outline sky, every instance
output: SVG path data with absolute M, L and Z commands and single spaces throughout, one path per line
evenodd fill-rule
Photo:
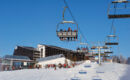
M 62 13 L 64 5 L 64 4 L 63 0 L 0 0 L 0 56 L 3 56 L 9 54 L 13 54 L 14 48 L 18 45 L 22 46 L 26 46 L 37 47 L 37 44 L 43 44 L 52 45 L 75 50 L 79 45 L 80 47 L 79 42 L 64 42 L 60 41 L 56 34 L 56 25 L 60 22 L 62 21 Z M 111 19 L 108 19 L 107 15 L 107 11 L 108 5 L 110 1 L 108 0 L 66 0 L 82 32 L 86 38 L 89 45 L 92 45 L 98 41 L 103 41 L 105 40 L 107 35 L 110 33 L 110 29 L 112 21 Z M 129 57 L 130 56 L 129 51 L 130 53 L 130 36 L 129 38 L 130 30 L 130 18 L 128 19 L 116 19 L 114 25 L 116 28 L 116 33 L 119 37 L 119 53 L 115 52 L 114 54 L 118 55 L 121 54 L 125 56 L 125 57 Z M 65 17 L 71 19 L 71 16 L 66 12 L 67 16 Z

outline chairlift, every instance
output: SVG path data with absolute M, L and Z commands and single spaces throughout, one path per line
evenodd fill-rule
M 104 53 L 107 54 L 112 54 L 114 52 L 110 49 L 113 47 L 107 47 L 109 48 L 105 49 Z
M 101 80 L 103 79 L 97 78 L 92 79 L 95 80 Z
M 103 49 L 108 49 L 108 46 L 104 45 L 106 46 L 103 46 Z
M 96 53 L 92 55 L 94 56 L 98 56 L 99 54 L 99 53 Z M 102 56 L 106 55 L 104 53 L 100 53 L 100 54 Z
M 118 45 L 119 44 L 118 41 L 118 37 L 114 35 L 108 35 L 107 38 L 107 43 L 106 41 L 105 45 Z
M 96 49 L 96 46 L 92 46 L 91 49 Z
M 82 80 L 78 77 L 72 77 L 71 80 Z
M 107 55 L 104 55 L 106 56 L 102 56 L 105 57 L 111 57 Z
M 96 71 L 96 73 L 104 73 L 104 71 Z
M 103 80 L 98 76 L 93 76 L 93 79 L 91 80 Z
M 84 45 L 84 46 L 80 44 L 81 45 L 77 48 L 77 52 L 82 53 L 88 53 L 89 51 L 88 47 L 86 46 L 88 45 Z
M 88 73 L 84 70 L 80 70 L 79 73 L 80 74 L 86 74 Z
M 130 18 L 130 1 L 124 0 L 115 0 L 111 2 L 108 8 L 108 18 L 111 18 L 109 19 L 114 18 Z
M 92 66 L 90 65 L 84 65 L 85 68 L 90 68 Z
M 82 42 L 82 36 L 80 34 L 80 43 L 78 45 L 77 52 L 82 53 L 88 53 L 89 51 L 88 43 L 86 43 Z
M 58 22 L 56 31 L 57 35 L 61 41 L 77 41 L 78 35 L 78 24 L 76 22 L 72 20 L 72 21 L 65 20 L 64 18 L 64 14 L 67 7 L 64 7 L 63 15 L 63 19 L 59 24 Z
M 112 54 L 114 52 L 112 51 L 106 51 L 103 53 L 108 54 Z

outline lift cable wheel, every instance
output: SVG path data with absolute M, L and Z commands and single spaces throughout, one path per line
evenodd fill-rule
M 113 0 L 115 1 L 112 0 L 108 7 L 108 17 L 109 19 L 120 18 L 130 18 L 130 4 L 129 6 L 130 2 L 130 1 L 124 0 Z M 113 9 L 115 13 L 115 11 L 115 9 L 117 13 L 116 13 L 117 14 L 113 13 Z M 129 9 L 129 13 L 128 11 Z

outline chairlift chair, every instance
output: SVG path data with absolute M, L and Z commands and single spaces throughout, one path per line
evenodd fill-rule
M 86 74 L 88 73 L 84 70 L 80 70 L 79 73 L 80 74 Z
M 99 53 L 96 53 L 92 55 L 94 56 L 98 56 L 99 54 Z M 104 53 L 100 53 L 100 54 L 102 56 L 106 55 Z
M 105 55 L 107 56 L 103 56 L 103 57 L 107 57 L 107 58 L 111 56 Z
M 78 46 L 77 51 L 77 52 L 82 53 L 88 53 L 89 51 L 88 47 L 84 48 L 86 47 L 81 47 L 80 49 Z
M 130 1 L 124 0 L 114 0 L 116 1 L 112 1 L 109 6 L 108 9 L 108 18 L 111 18 L 109 19 L 114 18 L 130 18 L 130 5 L 129 7 Z
M 85 68 L 90 68 L 92 66 L 90 65 L 84 65 Z
M 77 31 L 78 27 L 78 24 L 73 21 L 64 21 L 60 22 L 57 26 L 57 31 L 56 29 L 57 35 L 60 39 L 62 41 L 76 41 L 78 36 L 78 29 Z M 60 25 L 63 25 L 64 27 L 64 24 L 72 24 L 76 26 L 76 30 L 65 30 L 60 28 Z M 68 28 L 70 28 L 69 26 Z M 66 26 L 65 25 L 65 27 L 66 27 Z
M 112 54 L 114 52 L 112 51 L 106 51 L 103 53 L 108 54 Z
M 118 41 L 118 37 L 114 35 L 108 35 L 107 38 L 107 42 L 106 40 L 105 45 L 118 45 L 119 44 Z
M 96 46 L 92 46 L 91 49 L 96 49 Z
M 103 49 L 108 49 L 108 46 L 104 45 L 106 46 L 103 46 Z
M 71 80 L 82 80 L 78 77 L 72 77 Z
M 112 54 L 113 53 L 112 48 L 113 47 L 107 47 L 109 48 L 105 49 L 104 53 L 107 54 Z
M 82 43 L 81 40 L 81 36 L 80 39 L 80 44 L 78 44 L 77 52 L 82 53 L 88 53 L 89 52 L 88 43 Z
M 62 41 L 77 41 L 78 35 L 78 24 L 73 20 L 65 20 L 64 16 L 65 14 L 66 8 L 68 8 L 66 5 L 64 8 L 62 19 L 63 18 L 61 22 L 57 24 L 57 28 L 56 31 L 57 35 L 60 39 Z M 68 29 L 69 30 L 66 29 L 67 27 Z M 72 30 L 73 29 L 75 30 Z
M 93 76 L 93 79 L 91 80 L 103 80 L 98 76 Z

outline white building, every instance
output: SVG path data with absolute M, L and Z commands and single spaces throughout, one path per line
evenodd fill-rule
M 65 62 L 65 60 L 67 60 L 68 64 L 70 64 L 70 60 L 68 60 L 66 59 L 65 58 L 63 54 L 59 54 L 61 55 L 56 55 L 43 58 L 37 59 L 38 64 L 37 62 L 37 64 L 42 66 L 42 69 L 45 65 L 50 64 L 54 64 L 58 65 L 59 63 L 64 64 Z

